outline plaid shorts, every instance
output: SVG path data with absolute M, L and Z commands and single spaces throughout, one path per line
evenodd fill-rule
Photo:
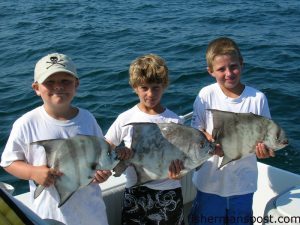
M 124 196 L 122 212 L 122 225 L 132 225 L 136 224 L 141 225 L 184 225 L 183 206 L 183 201 L 181 188 L 174 189 L 168 190 L 155 190 L 148 188 L 144 186 L 137 186 L 139 187 L 127 188 L 125 189 Z

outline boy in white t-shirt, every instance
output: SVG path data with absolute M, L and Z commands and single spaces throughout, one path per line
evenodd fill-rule
M 163 59 L 158 56 L 153 54 L 149 54 L 138 58 L 131 63 L 129 71 L 130 77 L 130 84 L 139 98 L 140 102 L 130 109 L 120 114 L 111 126 L 105 136 L 106 140 L 114 147 L 119 145 L 123 141 L 128 150 L 131 146 L 131 134 L 132 126 L 123 126 L 134 122 L 144 122 L 163 123 L 168 122 L 181 123 L 180 118 L 173 112 L 161 105 L 160 101 L 164 91 L 168 84 L 168 69 Z M 148 225 L 153 224 L 168 225 L 166 224 L 179 225 L 184 224 L 183 211 L 183 202 L 180 182 L 176 178 L 183 166 L 181 161 L 176 160 L 171 163 L 169 170 L 169 177 L 175 179 L 166 179 L 153 181 L 140 186 L 133 186 L 136 182 L 136 173 L 133 167 L 129 166 L 126 170 L 126 176 L 127 180 L 123 203 L 122 216 L 122 224 L 126 225 L 143 224 Z
M 230 163 L 219 169 L 218 168 L 220 157 L 214 155 L 195 172 L 193 176 L 193 182 L 197 189 L 197 195 L 194 201 L 189 218 L 189 225 L 218 224 L 252 224 L 252 204 L 253 194 L 257 188 L 257 176 L 258 176 L 256 156 L 252 155 Z M 263 93 L 255 89 L 241 83 L 240 79 L 243 63 L 243 59 L 239 49 L 234 41 L 226 37 L 222 37 L 214 40 L 209 44 L 206 52 L 207 68 L 209 74 L 215 78 L 217 82 L 201 89 L 194 103 L 193 111 L 192 126 L 197 129 L 204 131 L 209 139 L 212 139 L 211 135 L 213 127 L 213 124 L 211 112 L 205 109 L 216 109 L 226 111 L 241 113 L 252 113 L 270 118 L 270 114 L 267 99 Z M 256 146 L 256 154 L 260 158 L 274 156 L 274 152 L 261 143 Z
M 30 145 L 30 143 L 42 140 L 65 138 L 72 137 L 79 134 L 84 135 L 103 136 L 102 131 L 93 115 L 87 110 L 75 107 L 70 104 L 74 96 L 79 85 L 79 81 L 74 63 L 68 56 L 57 53 L 53 53 L 44 57 L 37 62 L 34 73 L 34 82 L 32 86 L 37 95 L 41 97 L 44 104 L 28 112 L 15 121 L 1 159 L 1 166 L 9 173 L 21 179 L 29 180 L 31 196 L 33 203 L 34 211 L 42 218 L 53 219 L 64 223 L 68 225 L 108 225 L 106 211 L 100 187 L 98 183 L 106 181 L 111 174 L 111 171 L 97 170 L 95 176 L 93 183 L 79 190 L 62 206 L 58 209 L 59 198 L 58 194 L 53 184 L 58 176 L 64 175 L 55 169 L 51 169 L 46 166 L 46 158 L 44 148 L 36 145 Z M 33 194 L 36 188 L 36 183 L 45 186 L 45 190 L 35 199 L 33 199 Z

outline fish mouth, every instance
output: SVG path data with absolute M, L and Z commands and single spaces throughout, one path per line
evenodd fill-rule
M 285 145 L 285 146 L 289 144 L 289 141 L 287 139 L 283 141 L 282 144 Z
M 286 147 L 289 143 L 290 142 L 286 139 L 280 142 L 281 149 L 282 148 Z
M 216 155 L 220 157 L 223 157 L 224 156 L 224 152 L 219 145 L 217 147 L 217 144 L 213 142 L 211 142 L 210 145 L 211 148 L 209 149 L 208 154 L 211 155 Z

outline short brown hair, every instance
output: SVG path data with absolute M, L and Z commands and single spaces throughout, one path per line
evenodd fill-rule
M 153 54 L 149 54 L 139 57 L 133 61 L 132 62 L 129 69 L 129 84 L 134 88 L 135 88 L 140 85 L 142 85 L 146 83 L 155 83 L 162 84 L 165 89 L 168 85 L 169 80 L 168 77 L 168 68 L 165 62 L 162 58 L 157 55 Z
M 210 42 L 207 48 L 206 52 L 206 56 L 207 66 L 212 70 L 213 70 L 213 66 L 212 64 L 215 57 L 221 55 L 228 55 L 237 56 L 242 64 L 243 60 L 243 58 L 241 54 L 238 46 L 232 39 L 225 37 L 220 37 Z

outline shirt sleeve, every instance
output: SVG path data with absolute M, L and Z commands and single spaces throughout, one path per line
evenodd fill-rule
M 23 142 L 21 137 L 20 139 L 20 131 L 17 127 L 16 124 L 14 124 L 11 132 L 5 147 L 3 153 L 1 157 L 1 161 L 0 166 L 2 167 L 6 167 L 10 165 L 13 162 L 17 160 L 20 160 L 25 161 L 26 157 L 25 156 L 25 149 L 27 146 L 27 144 Z
M 116 146 L 120 145 L 120 144 L 122 140 L 122 130 L 120 124 L 119 119 L 117 118 L 110 127 L 104 136 L 106 140 Z
M 263 116 L 267 118 L 271 119 L 271 116 L 269 108 L 268 101 L 265 95 L 262 92 L 262 97 L 260 102 L 261 114 Z
M 196 129 L 201 130 L 205 129 L 206 125 L 205 124 L 206 122 L 205 118 L 206 116 L 205 111 L 205 107 L 203 102 L 200 96 L 201 95 L 198 95 L 195 100 L 193 106 L 193 113 L 191 122 L 191 126 L 195 128 Z

